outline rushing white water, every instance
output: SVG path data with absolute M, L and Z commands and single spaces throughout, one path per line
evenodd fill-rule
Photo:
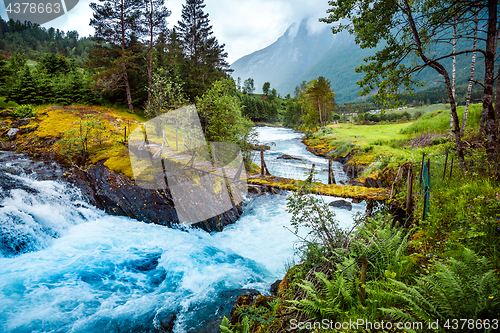
M 296 237 L 283 226 L 289 227 L 290 216 L 286 211 L 286 195 L 270 195 L 249 198 L 245 204 L 243 216 L 234 224 L 227 227 L 223 232 L 209 234 L 200 230 L 183 231 L 152 224 L 146 224 L 129 218 L 110 216 L 86 203 L 77 189 L 59 180 L 41 180 L 42 165 L 26 172 L 33 163 L 21 156 L 0 152 L 0 179 L 2 186 L 0 196 L 0 332 L 159 332 L 170 323 L 174 323 L 173 332 L 209 332 L 208 327 L 218 327 L 218 322 L 212 323 L 222 312 L 227 311 L 227 296 L 242 288 L 254 289 L 267 294 L 271 283 L 283 276 L 286 264 L 296 260 L 293 247 Z M 260 140 L 282 141 L 287 153 L 321 164 L 295 138 L 292 145 L 281 138 L 298 137 L 293 131 L 284 129 L 258 129 L 268 135 Z M 342 226 L 348 227 L 352 223 L 351 212 L 338 209 L 337 214 Z M 363 204 L 353 204 L 353 213 L 365 209 Z
M 328 162 L 325 158 L 316 156 L 309 152 L 301 142 L 302 133 L 293 131 L 285 128 L 261 127 L 257 128 L 260 143 L 265 144 L 270 146 L 270 150 L 265 152 L 265 162 L 271 174 L 278 176 L 301 180 L 307 179 L 307 172 L 311 171 L 312 164 L 315 164 L 316 180 L 326 184 L 328 180 Z M 338 162 L 334 161 L 332 167 L 337 182 L 349 180 L 347 176 L 342 169 L 342 165 Z M 302 160 L 284 159 L 277 158 L 285 154 Z M 260 158 L 254 158 L 255 162 L 260 166 Z

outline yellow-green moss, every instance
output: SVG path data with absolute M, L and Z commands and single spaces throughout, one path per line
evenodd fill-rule
M 369 188 L 360 186 L 340 185 L 333 184 L 327 185 L 315 182 L 311 188 L 311 193 L 323 195 L 333 196 L 347 198 L 353 198 L 363 200 L 385 200 L 389 198 L 389 191 L 384 188 Z M 286 190 L 297 190 L 301 183 L 291 179 L 268 176 L 259 176 L 257 177 L 248 178 L 248 183 L 253 184 L 264 185 Z

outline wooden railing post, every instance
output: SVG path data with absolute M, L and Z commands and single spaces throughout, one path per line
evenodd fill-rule
M 264 153 L 263 149 L 260 150 L 261 166 L 261 175 L 264 175 L 265 173 L 264 164 L 265 166 L 264 161 Z
M 336 184 L 335 176 L 334 175 L 332 165 L 332 160 L 330 159 L 328 159 L 328 184 Z
M 407 219 L 411 216 L 412 210 L 413 200 L 412 195 L 413 175 L 413 169 L 411 164 L 410 163 L 408 171 L 407 186 L 407 192 L 406 209 L 406 213 L 407 213 L 406 217 Z

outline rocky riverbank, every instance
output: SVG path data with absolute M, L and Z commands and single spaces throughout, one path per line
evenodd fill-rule
M 144 189 L 134 183 L 126 145 L 119 141 L 123 124 L 128 124 L 129 130 L 140 123 L 135 116 L 128 114 L 121 114 L 108 109 L 96 107 L 50 107 L 39 110 L 35 118 L 15 119 L 6 110 L 0 114 L 0 149 L 26 154 L 32 158 L 47 162 L 57 162 L 65 169 L 64 178 L 79 187 L 90 203 L 112 215 L 128 216 L 140 221 L 175 227 L 180 226 L 179 221 L 169 189 L 157 190 Z M 86 166 L 78 165 L 78 160 L 71 161 L 60 142 L 69 130 L 78 126 L 80 120 L 87 115 L 95 115 L 103 124 L 109 142 L 89 149 Z M 243 212 L 240 204 L 219 215 L 193 225 L 209 232 L 220 231 L 227 225 L 235 222 Z M 199 191 L 214 191 L 200 186 Z M 199 197 L 204 197 L 204 193 L 199 193 Z

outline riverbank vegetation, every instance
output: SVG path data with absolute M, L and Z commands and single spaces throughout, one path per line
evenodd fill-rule
M 357 69 L 366 75 L 360 83 L 364 95 L 374 94 L 377 103 L 400 105 L 401 92 L 412 92 L 423 84 L 410 76 L 428 66 L 444 77 L 446 89 L 439 102 L 449 102 L 449 110 L 430 110 L 417 116 L 408 113 L 396 123 L 370 121 L 358 110 L 351 122 L 310 127 L 305 142 L 315 154 L 342 160 L 359 168 L 360 176 L 377 178 L 388 175 L 383 183 L 391 187 L 391 198 L 370 208 L 351 230 L 341 231 L 324 202 L 309 195 L 308 184 L 289 197 L 288 208 L 296 224 L 310 227 L 311 233 L 308 238 L 299 239 L 301 262 L 290 269 L 282 282 L 277 297 L 281 306 L 268 324 L 245 316 L 241 311 L 238 318 L 223 324 L 225 332 L 334 332 L 404 331 L 409 332 L 481 331 L 492 332 L 499 328 L 500 298 L 500 218 L 499 103 L 494 104 L 494 85 L 498 78 L 495 74 L 498 2 L 414 2 L 403 1 L 400 6 L 388 1 L 380 1 L 371 6 L 358 7 L 356 2 L 339 0 L 332 5 L 324 22 L 335 24 L 333 33 L 348 30 L 362 47 L 373 47 L 383 41 L 385 46 Z M 454 82 L 456 69 L 446 62 L 468 54 L 474 64 L 476 51 L 484 56 L 485 70 L 480 74 L 481 86 L 475 93 L 482 103 L 471 105 L 474 71 L 463 106 L 459 107 Z M 440 43 L 455 45 L 465 38 L 472 47 L 466 52 L 433 53 L 428 51 Z M 287 124 L 305 129 L 303 114 L 296 113 Z M 381 121 L 385 111 L 379 109 Z M 479 30 L 481 42 L 476 44 Z

